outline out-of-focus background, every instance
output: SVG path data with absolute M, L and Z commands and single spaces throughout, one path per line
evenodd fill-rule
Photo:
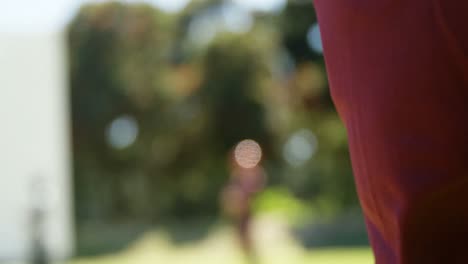
M 192 0 L 102 1 L 57 0 L 34 1 L 20 0 L 0 0 L 0 233 L 0 263 L 140 264 L 153 263 L 233 263 L 299 263 L 373 263 L 355 190 L 348 153 L 346 133 L 334 109 L 329 92 L 319 28 L 311 0 Z

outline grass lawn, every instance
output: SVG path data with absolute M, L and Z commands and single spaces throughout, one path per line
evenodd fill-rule
M 147 232 L 122 251 L 103 256 L 79 258 L 73 260 L 68 264 L 153 264 L 157 263 L 170 264 L 241 264 L 246 263 L 236 243 L 235 237 L 231 228 L 224 226 L 213 230 L 209 236 L 200 241 L 178 244 L 172 242 L 168 234 L 162 231 Z M 277 219 L 266 217 L 256 221 L 254 225 L 256 245 L 261 264 L 300 264 L 304 263 L 333 264 L 372 264 L 374 259 L 369 248 L 337 248 L 305 250 L 291 237 L 285 224 Z

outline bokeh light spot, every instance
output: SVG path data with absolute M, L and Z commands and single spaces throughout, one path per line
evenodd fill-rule
M 113 120 L 109 126 L 106 132 L 108 144 L 112 147 L 116 149 L 124 149 L 132 145 L 136 141 L 139 131 L 138 123 L 132 116 L 124 115 Z
M 236 5 L 230 4 L 224 4 L 221 8 L 221 14 L 223 19 L 224 27 L 229 31 L 236 33 L 244 33 L 249 31 L 253 28 L 254 19 L 252 15 L 244 9 L 240 8 Z
M 302 129 L 293 134 L 287 141 L 285 145 L 284 144 L 283 155 L 284 159 L 292 166 L 297 167 L 303 165 L 313 157 L 317 151 L 318 147 L 318 141 L 315 135 L 311 131 L 304 129 Z
M 321 35 L 320 28 L 318 23 L 315 23 L 309 30 L 307 36 L 307 38 L 308 44 L 312 51 L 317 52 L 315 53 L 322 54 L 323 52 L 323 47 Z
M 238 165 L 244 168 L 253 168 L 258 165 L 262 158 L 262 150 L 260 146 L 256 141 L 248 139 L 240 142 L 236 147 L 234 153 L 235 160 Z

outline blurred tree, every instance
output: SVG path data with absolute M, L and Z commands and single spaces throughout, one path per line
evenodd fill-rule
M 149 200 L 150 190 L 143 192 L 127 189 L 133 184 L 128 184 L 130 176 L 140 187 L 145 188 L 152 175 L 142 172 L 145 167 L 144 162 L 148 160 L 149 147 L 147 142 L 153 135 L 146 132 L 154 130 L 158 125 L 157 121 L 161 116 L 161 111 L 164 107 L 165 98 L 161 92 L 161 75 L 166 69 L 164 54 L 170 43 L 170 18 L 164 14 L 147 5 L 134 5 L 130 6 L 119 3 L 84 6 L 70 26 L 69 34 L 71 70 L 72 120 L 73 128 L 73 144 L 75 156 L 75 182 L 78 205 L 77 212 L 79 217 L 100 217 L 127 214 L 136 210 L 146 212 L 149 206 L 132 205 L 128 198 L 146 194 L 139 202 Z M 134 117 L 141 132 L 135 144 L 123 150 L 114 149 L 108 143 L 106 134 L 112 121 L 123 115 Z
M 265 110 L 255 98 L 255 94 L 259 87 L 259 77 L 266 66 L 259 52 L 252 47 L 250 39 L 242 36 L 225 35 L 214 42 L 208 49 L 203 63 L 204 73 L 204 81 L 202 93 L 203 100 L 209 110 L 211 118 L 214 143 L 220 152 L 225 154 L 237 143 L 244 139 L 249 138 L 256 140 L 267 150 L 271 150 L 270 135 L 265 123 Z
M 117 3 L 84 6 L 71 25 L 69 33 L 71 72 L 73 139 L 75 158 L 75 181 L 77 200 L 77 212 L 79 219 L 101 219 L 140 216 L 151 218 L 166 216 L 212 214 L 216 212 L 218 192 L 227 176 L 225 168 L 227 153 L 234 144 L 247 137 L 256 139 L 268 146 L 268 132 L 264 125 L 262 106 L 251 97 L 256 85 L 256 76 L 262 67 L 260 61 L 253 63 L 249 61 L 256 55 L 245 40 L 240 48 L 236 43 L 241 37 L 206 47 L 206 54 L 199 57 L 205 62 L 179 63 L 174 65 L 169 55 L 178 34 L 172 34 L 176 19 L 145 5 L 126 5 Z M 109 143 L 109 130 L 112 122 L 123 116 L 128 116 L 136 120 L 138 134 L 135 143 L 122 149 L 112 147 Z M 231 63 L 223 63 L 227 56 L 231 58 Z M 230 54 L 235 45 L 237 54 Z
M 78 221 L 92 220 L 159 219 L 170 217 L 193 217 L 217 214 L 218 195 L 228 176 L 227 157 L 230 150 L 239 141 L 248 138 L 258 141 L 263 147 L 267 172 L 273 177 L 272 184 L 285 184 L 299 197 L 314 204 L 326 204 L 338 211 L 357 205 L 351 174 L 344 130 L 333 108 L 327 87 L 323 58 L 308 47 L 306 36 L 310 27 L 316 22 L 311 4 L 295 4 L 292 0 L 280 14 L 245 14 L 253 26 L 244 32 L 232 32 L 220 22 L 213 38 L 199 43 L 190 42 L 192 22 L 205 16 L 223 19 L 223 12 L 230 6 L 220 0 L 200 1 L 192 2 L 182 14 L 166 14 L 149 5 L 116 3 L 92 4 L 83 7 L 70 25 L 69 32 L 70 67 L 76 208 Z M 310 131 L 316 136 L 319 148 L 314 154 L 299 166 L 288 164 L 284 156 L 285 145 L 294 133 L 304 129 Z
M 280 22 L 281 30 L 284 36 L 283 43 L 288 51 L 297 63 L 301 63 L 305 61 L 316 60 L 321 59 L 321 54 L 318 54 L 311 50 L 307 41 L 307 36 L 310 29 L 317 21 L 312 1 L 289 1 L 285 9 L 282 14 Z

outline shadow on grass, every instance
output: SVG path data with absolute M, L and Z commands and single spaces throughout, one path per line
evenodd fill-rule
M 145 233 L 149 231 L 162 231 L 168 235 L 172 243 L 179 245 L 199 241 L 207 237 L 217 221 L 215 217 L 211 218 L 182 220 L 168 220 L 156 225 L 133 223 L 120 224 L 112 223 L 88 224 L 80 226 L 77 231 L 77 247 L 76 256 L 85 257 L 114 254 L 126 249 L 130 245 L 141 237 Z
M 208 236 L 215 225 L 218 221 L 218 219 L 214 217 L 207 218 L 203 218 L 182 220 L 180 219 L 168 222 L 160 226 L 166 233 L 168 233 L 171 240 L 174 244 L 181 245 L 196 242 L 202 240 Z
M 139 238 L 145 232 L 150 229 L 149 225 L 133 223 L 120 224 L 112 223 L 93 223 L 91 224 L 81 225 L 77 230 L 77 236 L 76 255 L 81 257 L 86 256 L 86 257 L 104 255 L 115 253 L 124 250 L 130 244 Z
M 365 223 L 361 214 L 359 211 L 354 211 L 340 216 L 333 219 L 316 221 L 313 223 L 296 228 L 292 231 L 294 236 L 306 249 L 316 248 L 333 247 L 356 247 L 369 246 L 368 237 L 366 231 Z

